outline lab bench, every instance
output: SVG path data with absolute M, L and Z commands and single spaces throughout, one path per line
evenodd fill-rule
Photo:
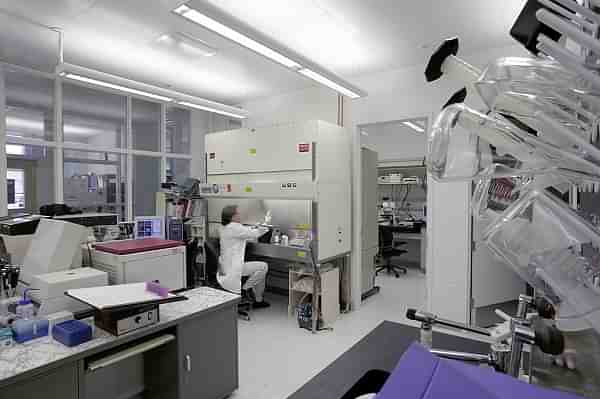
M 0 350 L 0 398 L 27 398 L 38 397 L 64 399 L 129 398 L 193 398 L 222 399 L 238 388 L 238 356 L 237 305 L 240 296 L 204 287 L 183 293 L 187 301 L 160 305 L 160 323 L 119 337 L 118 338 L 96 327 L 93 340 L 72 348 L 64 346 L 50 337 L 46 337 Z
M 404 353 L 413 342 L 419 341 L 420 328 L 388 321 L 384 321 L 351 348 L 295 392 L 287 399 L 342 399 L 365 374 L 374 370 L 389 372 L 393 371 Z M 536 383 L 543 387 L 575 393 L 591 399 L 600 397 L 600 383 L 597 370 L 600 363 L 600 338 L 593 333 L 576 337 L 575 343 L 578 354 L 578 370 L 572 371 L 552 365 L 552 356 L 543 354 L 536 350 L 533 365 L 533 376 Z M 433 329 L 433 344 L 434 348 L 475 353 L 489 353 L 490 344 L 468 338 L 468 335 L 456 334 L 449 331 Z
M 289 301 L 288 313 L 292 316 L 297 304 L 308 294 L 312 294 L 313 298 L 318 298 L 315 314 L 320 313 L 326 325 L 331 326 L 340 314 L 340 303 L 344 303 L 347 308 L 350 302 L 349 275 L 349 254 L 345 254 L 338 257 L 320 262 L 321 266 L 316 279 L 317 284 L 313 283 L 315 277 L 313 272 L 312 255 L 310 249 L 284 245 L 255 242 L 247 242 L 246 253 L 247 260 L 272 260 L 286 263 L 286 287 L 288 291 Z M 309 282 L 305 281 L 301 286 L 296 286 L 300 279 L 309 277 L 313 280 Z M 325 265 L 339 261 L 341 266 L 337 268 L 326 267 Z M 313 332 L 317 331 L 317 323 L 313 319 Z

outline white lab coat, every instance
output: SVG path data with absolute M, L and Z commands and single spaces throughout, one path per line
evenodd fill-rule
M 244 260 L 246 244 L 247 240 L 251 240 L 256 239 L 268 232 L 268 229 L 264 227 L 253 228 L 245 226 L 239 223 L 233 222 L 221 228 L 220 239 L 221 254 L 219 260 L 220 268 L 217 278 L 220 284 L 224 289 L 236 293 L 241 293 L 241 282 Z

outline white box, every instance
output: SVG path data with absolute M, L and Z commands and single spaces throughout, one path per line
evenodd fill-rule
M 182 289 L 187 287 L 186 273 L 186 255 L 185 246 L 180 246 L 172 248 L 122 255 L 113 254 L 96 250 L 92 250 L 92 267 L 107 272 L 110 284 L 124 284 L 159 280 L 160 284 L 166 287 L 170 290 Z
M 64 293 L 70 289 L 95 287 L 108 285 L 108 274 L 102 271 L 90 268 L 81 268 L 69 270 L 36 275 L 32 277 L 30 288 L 35 290 L 29 292 L 31 299 L 40 304 L 39 314 L 45 315 L 56 312 L 63 311 L 75 312 L 87 309 L 88 307 L 82 303 L 66 296 Z

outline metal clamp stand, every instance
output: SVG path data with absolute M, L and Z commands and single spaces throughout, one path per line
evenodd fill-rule
M 544 299 L 536 299 L 522 294 L 519 298 L 519 305 L 516 317 L 510 319 L 511 341 L 510 345 L 504 342 L 498 342 L 491 344 L 491 354 L 477 354 L 444 350 L 431 349 L 431 330 L 434 323 L 475 334 L 490 337 L 491 333 L 487 330 L 441 318 L 426 312 L 420 312 L 414 309 L 409 309 L 406 315 L 408 319 L 421 322 L 421 329 L 422 343 L 429 347 L 431 352 L 441 357 L 481 364 L 486 364 L 493 367 L 497 370 L 515 377 L 519 377 L 523 350 L 525 344 L 536 345 L 545 353 L 556 355 L 561 353 L 564 349 L 564 339 L 562 333 L 554 327 L 541 323 L 532 324 L 527 318 L 529 308 L 536 308 L 541 317 L 549 318 L 554 316 L 554 308 Z

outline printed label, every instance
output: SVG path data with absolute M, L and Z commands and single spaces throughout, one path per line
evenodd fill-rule
M 298 144 L 298 152 L 302 153 L 306 153 L 310 152 L 310 144 L 306 143 L 302 143 Z
M 290 182 L 286 183 L 282 183 L 281 186 L 281 190 L 295 190 L 297 187 L 297 183 L 293 182 Z

